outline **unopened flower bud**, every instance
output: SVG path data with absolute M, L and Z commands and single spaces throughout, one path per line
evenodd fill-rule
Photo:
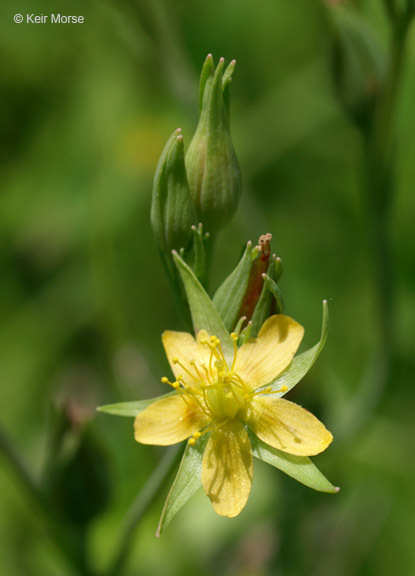
M 198 218 L 204 225 L 205 230 L 214 233 L 224 226 L 232 217 L 237 207 L 241 191 L 241 179 L 239 166 L 231 138 L 229 120 L 229 86 L 236 61 L 231 62 L 225 71 L 222 57 L 215 71 L 212 55 L 208 55 L 203 66 L 200 81 L 200 116 L 198 125 L 186 155 L 186 166 L 190 190 L 196 209 Z
M 177 129 L 168 140 L 158 162 L 154 178 L 151 211 L 151 222 L 157 243 L 161 251 L 170 254 L 172 249 L 188 248 L 192 235 L 191 226 L 197 222 L 196 214 L 191 198 L 185 169 L 183 137 L 180 129 Z
M 332 27 L 333 55 L 333 75 L 336 91 L 339 99 L 345 109 L 359 124 L 367 119 L 367 113 L 371 110 L 384 82 L 386 68 L 385 67 L 380 44 L 368 20 L 346 3 L 337 3 L 329 6 L 328 11 Z

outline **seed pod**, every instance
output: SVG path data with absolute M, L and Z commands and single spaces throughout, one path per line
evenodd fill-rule
M 235 61 L 231 62 L 225 71 L 222 57 L 215 71 L 212 55 L 208 55 L 203 67 L 200 80 L 200 115 L 198 125 L 186 155 L 186 167 L 190 190 L 199 221 L 203 223 L 205 230 L 213 234 L 225 225 L 235 213 L 241 193 L 241 178 L 239 166 L 231 138 L 229 122 L 229 85 L 235 65 Z
M 157 243 L 161 251 L 170 257 L 171 249 L 187 248 L 192 238 L 191 226 L 197 223 L 196 215 L 192 200 L 190 195 L 184 160 L 184 152 L 183 137 L 180 129 L 177 129 L 168 140 L 158 162 L 154 178 L 151 211 L 151 222 Z

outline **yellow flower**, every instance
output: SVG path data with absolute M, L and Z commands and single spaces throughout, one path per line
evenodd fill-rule
M 202 485 L 218 515 L 236 517 L 245 506 L 251 490 L 253 470 L 251 446 L 248 429 L 264 442 L 274 448 L 295 456 L 313 456 L 325 450 L 332 440 L 332 435 L 316 417 L 296 404 L 280 397 L 287 389 L 283 387 L 276 391 L 267 387 L 289 366 L 302 339 L 304 330 L 296 321 L 284 315 L 274 315 L 265 322 L 256 339 L 237 347 L 237 334 L 231 334 L 234 344 L 233 357 L 227 358 L 224 354 L 219 339 L 203 330 L 199 332 L 196 339 L 188 333 L 167 331 L 163 334 L 163 344 L 176 380 L 161 379 L 173 387 L 177 393 L 156 401 L 138 414 L 135 420 L 135 439 L 143 444 L 171 445 L 189 438 L 189 445 L 195 444 L 200 436 L 210 432 L 202 463 Z

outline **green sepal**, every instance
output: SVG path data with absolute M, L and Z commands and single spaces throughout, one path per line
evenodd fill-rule
M 168 140 L 163 150 L 156 168 L 153 185 L 151 212 L 151 223 L 157 244 L 162 253 L 170 255 L 172 249 L 188 248 L 191 238 L 191 226 L 197 221 L 195 209 L 191 198 L 185 166 L 183 137 L 180 129 L 177 129 Z
M 277 282 L 279 281 L 283 273 L 284 268 L 283 263 L 280 257 L 275 258 L 274 271 L 274 281 Z
M 199 438 L 193 447 L 188 443 L 182 458 L 177 474 L 166 499 L 162 512 L 156 534 L 157 538 L 161 535 L 162 531 L 167 528 L 173 518 L 177 513 L 190 498 L 202 486 L 201 477 L 202 463 L 204 451 L 208 440 L 209 434 L 205 434 Z
M 223 74 L 222 81 L 222 87 L 223 97 L 225 108 L 227 112 L 228 122 L 230 117 L 230 86 L 232 78 L 233 73 L 236 65 L 236 60 L 232 60 L 228 66 Z
M 234 328 L 238 319 L 238 315 L 248 284 L 252 263 L 252 243 L 248 242 L 247 246 L 240 261 L 232 273 L 226 278 L 213 297 L 213 303 L 223 321 L 226 328 L 230 331 Z
M 214 75 L 214 63 L 212 54 L 208 54 L 203 65 L 200 77 L 199 90 L 199 111 L 203 110 L 202 109 L 203 101 L 204 97 L 204 93 L 207 81 L 210 77 Z
M 324 346 L 327 339 L 329 324 L 329 316 L 327 300 L 323 300 L 323 315 L 321 336 L 319 342 L 314 346 L 305 352 L 295 357 L 288 368 L 275 380 L 268 385 L 258 388 L 270 388 L 272 392 L 278 396 L 276 397 L 281 397 L 294 387 L 305 375 L 310 369 L 318 357 Z M 283 392 L 280 388 L 285 387 Z
M 123 417 L 135 417 L 146 408 L 153 403 L 164 398 L 174 395 L 177 392 L 173 391 L 172 392 L 150 399 L 139 401 L 134 401 L 111 404 L 97 407 L 97 411 Z
M 303 484 L 317 491 L 332 493 L 337 493 L 340 489 L 332 485 L 326 477 L 325 477 L 308 457 L 292 455 L 273 448 L 264 443 L 250 432 L 250 439 L 254 456 L 259 459 L 273 466 Z
M 192 264 L 191 268 L 192 268 L 196 276 L 201 282 L 202 284 L 206 283 L 208 272 L 207 244 L 209 241 L 209 233 L 204 233 L 202 223 L 198 223 L 200 224 L 191 228 L 193 236 Z M 183 258 L 182 254 L 179 255 Z
M 273 298 L 273 294 L 269 289 L 265 281 L 262 288 L 261 294 L 253 312 L 252 319 L 251 337 L 257 337 L 260 329 L 266 320 L 271 314 L 271 310 Z M 276 259 L 275 255 L 272 255 L 268 266 L 267 276 L 271 279 L 273 279 L 275 275 L 275 263 Z
M 230 335 L 216 309 L 212 301 L 191 269 L 182 259 L 177 252 L 173 251 L 173 258 L 182 279 L 186 292 L 192 319 L 195 334 L 204 329 L 211 335 L 215 335 L 220 339 L 223 352 L 229 358 L 233 358 L 233 342 Z
M 282 294 L 280 289 L 278 285 L 271 277 L 266 274 L 263 274 L 264 284 L 268 289 L 274 297 L 275 301 L 275 314 L 283 314 L 284 304 Z

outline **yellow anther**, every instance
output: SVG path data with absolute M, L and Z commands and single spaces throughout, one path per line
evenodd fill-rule
M 167 377 L 162 377 L 161 380 L 162 383 L 167 383 L 169 382 Z
M 202 434 L 198 431 L 197 431 L 193 433 L 193 437 L 196 441 L 201 435 Z
M 215 343 L 217 339 L 218 338 L 214 335 L 213 334 L 210 338 L 211 343 Z
M 194 446 L 196 442 L 196 439 L 194 437 L 190 437 L 188 441 L 188 443 L 190 446 Z
M 176 389 L 180 387 L 180 382 L 178 381 L 176 381 L 170 384 L 172 385 L 174 389 Z
M 281 386 L 280 391 L 282 392 L 286 392 L 288 391 L 288 387 L 286 385 L 282 385 L 284 386 Z
M 200 338 L 200 344 L 205 345 L 208 343 L 207 339 L 205 338 Z
M 173 357 L 172 359 L 172 363 L 175 364 L 177 364 L 179 361 L 177 357 Z
M 233 331 L 230 335 L 232 339 L 232 340 L 236 341 L 238 339 L 238 335 L 234 332 Z

